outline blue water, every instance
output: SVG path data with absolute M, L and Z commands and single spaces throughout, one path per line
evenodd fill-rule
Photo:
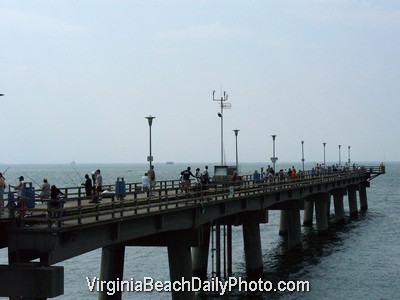
M 263 279 L 277 283 L 281 280 L 287 281 L 306 280 L 310 282 L 310 292 L 250 292 L 246 293 L 235 290 L 224 296 L 219 296 L 214 293 L 202 293 L 197 295 L 198 299 L 373 299 L 398 299 L 400 292 L 400 190 L 398 182 L 400 174 L 400 163 L 387 163 L 386 174 L 378 177 L 371 182 L 371 187 L 367 189 L 369 209 L 356 219 L 347 218 L 346 225 L 337 228 L 331 221 L 329 234 L 323 237 L 318 235 L 315 227 L 302 229 L 303 237 L 303 251 L 295 254 L 287 252 L 285 239 L 278 236 L 279 224 L 279 211 L 270 211 L 268 224 L 261 224 L 261 231 L 264 267 Z M 19 176 L 24 174 L 26 181 L 32 181 L 34 186 L 39 185 L 44 177 L 48 178 L 50 183 L 62 186 L 72 186 L 83 182 L 84 175 L 98 168 L 102 170 L 104 183 L 113 183 L 117 177 L 124 177 L 126 181 L 138 181 L 147 168 L 148 164 L 119 164 L 99 165 L 65 164 L 63 165 L 16 165 L 9 168 L 5 175 L 7 183 L 15 185 Z M 169 280 L 169 273 L 166 247 L 127 247 L 125 257 L 124 280 L 132 279 L 141 280 L 147 276 L 161 281 Z M 65 294 L 56 299 L 97 299 L 97 294 L 88 290 L 85 277 L 92 278 L 99 275 L 100 270 L 101 250 L 97 250 L 60 263 L 65 269 Z M 241 227 L 233 227 L 233 276 L 245 278 L 245 271 L 242 235 Z M 157 179 L 177 179 L 181 170 L 187 167 L 186 163 L 173 165 L 157 164 L 156 169 Z M 124 299 L 170 299 L 170 293 L 124 293 Z M 248 174 L 265 166 L 263 163 L 241 164 L 241 173 Z M 0 264 L 7 263 L 7 252 L 3 248 L 0 252 Z M 192 170 L 198 167 L 203 170 L 204 164 L 191 164 Z M 345 196 L 345 209 L 348 213 L 347 200 Z M 0 170 L 4 171 L 8 166 L 0 166 Z M 284 168 L 293 164 L 278 166 Z M 210 163 L 210 170 L 214 169 Z

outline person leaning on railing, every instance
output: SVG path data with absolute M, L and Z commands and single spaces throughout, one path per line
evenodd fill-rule
M 59 189 L 54 185 L 52 185 L 51 188 L 51 193 L 50 208 L 49 206 L 50 212 L 50 217 L 53 218 L 59 218 L 60 216 L 60 210 L 62 207 L 63 206 L 61 197 L 64 196 L 60 189 Z
M 43 180 L 43 184 L 41 188 L 41 192 L 39 196 L 39 197 L 41 200 L 46 199 L 50 199 L 51 195 L 51 189 L 50 184 L 49 184 L 47 179 L 45 177 Z M 43 204 L 43 201 L 42 202 Z

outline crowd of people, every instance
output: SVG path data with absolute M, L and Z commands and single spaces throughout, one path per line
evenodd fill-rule
M 194 179 L 194 186 L 199 187 L 206 187 L 210 181 L 209 171 L 208 170 L 208 166 L 205 166 L 203 171 L 200 171 L 200 168 L 197 168 L 195 174 L 192 173 L 190 165 L 186 170 L 181 171 L 180 176 L 178 180 L 181 193 L 182 192 L 187 192 L 188 188 L 192 186 L 191 180 Z M 142 190 L 147 193 L 148 196 L 152 196 L 156 185 L 156 179 L 155 175 L 154 166 L 151 166 L 149 171 L 144 174 L 141 179 L 142 183 Z
M 39 190 L 41 194 L 34 194 L 34 191 L 30 196 L 23 195 L 23 190 L 27 195 L 27 188 L 25 185 L 25 179 L 23 175 L 18 178 L 18 184 L 14 186 L 9 185 L 8 200 L 7 206 L 4 205 L 4 196 L 6 193 L 6 185 L 5 178 L 1 172 L 0 175 L 0 216 L 4 215 L 5 209 L 6 207 L 10 210 L 17 210 L 16 214 L 19 214 L 18 210 L 26 211 L 26 203 L 22 208 L 24 201 L 21 201 L 23 197 L 29 198 L 32 201 L 31 197 L 40 199 L 42 203 L 49 202 L 50 214 L 51 217 L 58 217 L 60 208 L 62 208 L 65 201 L 65 196 L 56 185 L 50 185 L 47 178 L 44 178 Z M 101 200 L 99 196 L 102 192 L 103 181 L 100 169 L 98 169 L 92 172 L 91 177 L 87 174 L 85 174 L 85 182 L 81 184 L 84 185 L 86 197 L 92 199 L 88 202 L 97 203 Z M 15 200 L 14 194 L 17 196 Z M 35 182 L 38 186 L 40 185 Z
M 328 174 L 361 169 L 361 166 L 354 164 L 351 166 L 347 163 L 344 165 L 337 164 L 326 166 L 323 164 L 317 164 L 311 170 L 305 171 L 299 170 L 293 167 L 276 171 L 269 164 L 264 171 L 259 172 L 255 169 L 252 179 L 255 182 L 268 182 L 274 178 L 301 178 L 307 175 L 316 176 L 322 174 Z M 180 173 L 179 182 L 180 192 L 187 192 L 190 187 L 194 187 L 206 190 L 211 181 L 207 164 L 202 171 L 198 167 L 193 175 L 190 165 Z M 103 193 L 103 179 L 100 169 L 96 169 L 91 175 L 85 174 L 85 180 L 82 184 L 85 190 L 85 194 L 90 203 L 99 203 L 101 199 L 100 195 Z M 55 185 L 50 185 L 47 178 L 44 178 L 40 190 L 40 194 L 36 196 L 42 201 L 49 200 L 50 208 L 59 208 L 63 205 L 61 200 L 64 195 Z M 141 178 L 142 184 L 142 190 L 149 196 L 153 195 L 156 185 L 156 174 L 153 164 L 149 169 Z M 17 198 L 17 202 L 13 201 L 14 193 L 9 193 L 8 202 L 7 207 L 11 209 L 18 208 L 21 204 L 22 191 L 24 188 L 24 176 L 18 178 L 19 182 L 14 188 Z M 4 214 L 4 195 L 6 192 L 6 185 L 4 176 L 0 172 L 0 216 Z M 241 182 L 242 178 L 236 169 L 228 180 L 236 183 Z
M 281 178 L 279 179 L 288 178 L 302 178 L 307 175 L 316 176 L 325 174 L 329 174 L 341 172 L 347 172 L 351 170 L 355 171 L 360 170 L 364 167 L 356 164 L 351 165 L 347 164 L 343 165 L 339 164 L 327 165 L 317 163 L 316 165 L 309 170 L 304 171 L 302 170 L 298 170 L 293 166 L 286 169 L 280 169 L 277 173 L 269 164 L 264 173 L 259 174 L 256 170 L 253 175 L 253 181 L 260 181 L 262 180 L 267 181 L 273 178 Z

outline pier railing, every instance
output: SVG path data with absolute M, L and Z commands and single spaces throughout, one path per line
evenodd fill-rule
M 163 180 L 157 182 L 157 188 L 153 191 L 145 191 L 139 182 L 125 184 L 125 193 L 116 195 L 114 185 L 106 185 L 102 187 L 110 192 L 88 197 L 83 195 L 84 187 L 67 187 L 62 189 L 65 195 L 63 199 L 41 199 L 26 197 L 15 199 L 16 207 L 10 207 L 10 217 L 16 220 L 17 225 L 22 227 L 33 225 L 32 228 L 59 228 L 69 226 L 76 226 L 118 218 L 118 219 L 132 217 L 139 215 L 190 206 L 203 205 L 208 202 L 217 201 L 225 201 L 235 198 L 252 196 L 331 182 L 340 179 L 348 179 L 364 175 L 375 176 L 386 172 L 383 166 L 369 166 L 361 168 L 332 173 L 324 172 L 317 174 L 309 171 L 302 172 L 300 176 L 292 177 L 282 177 L 278 176 L 268 177 L 255 181 L 252 175 L 245 175 L 238 181 L 212 182 L 205 186 L 195 185 L 188 187 L 182 187 L 178 180 Z

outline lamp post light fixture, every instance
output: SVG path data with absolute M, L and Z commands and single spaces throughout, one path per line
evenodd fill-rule
M 219 101 L 221 110 L 217 115 L 221 118 L 221 165 L 224 165 L 224 157 L 223 153 L 224 153 L 223 133 L 223 109 L 230 109 L 231 107 L 231 103 L 226 102 L 228 99 L 228 95 L 224 90 L 223 95 L 220 99 L 216 99 L 215 96 L 215 89 L 213 92 L 213 101 Z
M 277 135 L 271 135 L 273 140 L 273 156 L 271 157 L 271 161 L 273 165 L 274 172 L 276 172 L 275 167 L 276 162 L 278 159 L 279 158 L 275 156 L 275 139 Z
M 237 140 L 239 129 L 235 129 L 233 130 L 235 134 L 235 144 L 236 146 L 235 145 L 236 153 L 236 171 L 238 171 L 238 145 Z
M 324 149 L 324 169 L 326 166 L 326 161 L 325 150 L 326 144 L 324 141 L 323 145 Z
M 341 164 L 341 145 L 338 145 L 339 151 L 339 167 Z
M 144 117 L 148 120 L 149 130 L 149 157 L 148 155 L 147 159 L 149 163 L 149 171 L 151 168 L 153 159 L 152 152 L 152 134 L 151 130 L 153 119 L 155 119 L 156 118 L 150 115 L 146 117 Z
M 303 173 L 305 168 L 304 165 L 305 161 L 304 156 L 304 141 L 301 141 L 302 147 L 302 167 Z

